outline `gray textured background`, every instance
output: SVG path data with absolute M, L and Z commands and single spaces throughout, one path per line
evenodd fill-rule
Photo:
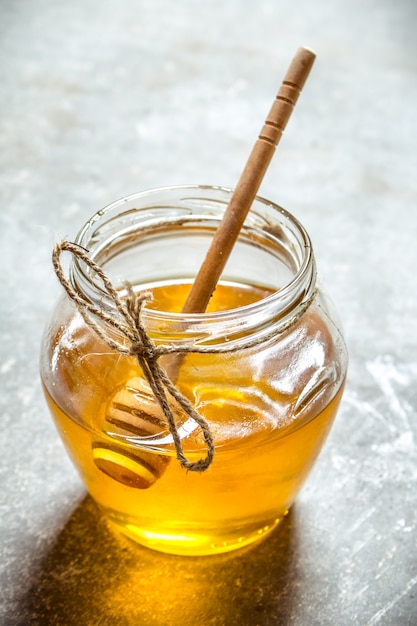
M 1 625 L 232 625 L 409 626 L 417 624 L 417 454 L 416 437 L 417 375 L 416 214 L 417 8 L 416 0 L 257 0 L 70 0 L 0 0 L 0 185 L 1 296 L 0 382 L 1 386 L 0 517 Z M 234 185 L 289 62 L 299 44 L 314 47 L 319 57 L 260 191 L 289 210 L 303 222 L 313 239 L 320 273 L 342 316 L 350 352 L 350 371 L 343 405 L 322 455 L 295 507 L 275 534 L 255 548 L 229 556 L 190 560 L 160 555 L 132 545 L 109 530 L 88 498 L 58 439 L 42 398 L 38 376 L 39 343 L 45 319 L 59 291 L 49 258 L 54 241 L 64 236 L 71 238 L 93 212 L 121 196 L 154 186 L 193 183 Z

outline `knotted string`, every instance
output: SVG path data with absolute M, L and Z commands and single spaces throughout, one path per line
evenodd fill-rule
M 142 306 L 153 297 L 149 291 L 136 294 L 130 285 L 126 284 L 127 294 L 123 300 L 101 267 L 92 260 L 85 249 L 74 243 L 63 241 L 54 246 L 52 257 L 55 272 L 62 286 L 79 311 L 84 320 L 110 348 L 124 354 L 135 356 L 151 389 L 165 416 L 175 447 L 177 457 L 182 467 L 188 470 L 201 472 L 209 468 L 214 456 L 214 444 L 209 425 L 205 418 L 199 414 L 186 397 L 181 394 L 159 363 L 160 356 L 175 351 L 164 346 L 157 346 L 148 335 L 141 321 Z M 89 300 L 84 294 L 74 289 L 65 277 L 60 258 L 63 251 L 67 251 L 85 263 L 102 281 L 105 293 L 110 299 L 121 316 L 121 320 L 108 314 Z M 198 424 L 202 432 L 207 448 L 207 453 L 205 457 L 193 462 L 188 460 L 184 453 L 177 425 L 167 397 L 172 396 L 187 416 Z M 126 338 L 127 342 L 118 341 L 104 331 L 98 320 L 107 324 Z

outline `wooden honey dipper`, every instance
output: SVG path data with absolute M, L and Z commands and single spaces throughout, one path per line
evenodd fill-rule
M 212 241 L 203 263 L 196 277 L 182 310 L 183 313 L 203 313 L 206 309 L 269 165 L 276 148 L 308 76 L 315 59 L 315 52 L 302 46 L 297 51 L 289 67 L 269 113 L 256 141 L 226 210 Z M 96 465 L 104 472 L 125 485 L 138 488 L 148 488 L 158 480 L 164 472 L 170 459 L 162 454 L 148 453 L 142 449 L 134 450 L 108 440 L 97 439 L 93 443 L 93 455 Z M 109 424 L 117 427 L 119 433 L 134 436 L 147 436 L 157 434 L 166 423 L 157 403 L 153 402 L 151 407 L 147 407 L 146 399 L 140 391 L 144 384 L 141 378 L 133 378 L 113 396 L 105 419 Z M 175 379 L 181 356 L 174 360 L 173 372 L 170 368 L 170 376 Z

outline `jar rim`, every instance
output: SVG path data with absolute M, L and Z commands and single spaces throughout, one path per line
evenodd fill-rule
M 277 216 L 289 226 L 297 237 L 301 256 L 299 266 L 292 277 L 286 284 L 260 300 L 236 308 L 214 312 L 194 313 L 167 312 L 148 308 L 143 308 L 143 318 L 146 325 L 156 326 L 163 321 L 175 325 L 181 325 L 186 319 L 188 327 L 218 323 L 227 324 L 239 318 L 256 316 L 259 312 L 267 310 L 276 310 L 278 304 L 287 311 L 289 302 L 293 308 L 310 300 L 315 289 L 316 277 L 315 260 L 311 240 L 305 228 L 295 216 L 277 204 L 260 196 L 256 196 L 248 215 L 250 219 L 255 207 L 261 207 Z M 111 203 L 95 213 L 78 232 L 75 242 L 89 252 L 92 259 L 97 260 L 98 248 L 94 235 L 98 226 L 116 218 L 121 209 L 139 201 L 145 206 L 152 207 L 152 201 L 161 206 L 161 198 L 165 196 L 170 204 L 175 204 L 175 198 L 183 198 L 185 194 L 202 194 L 199 199 L 209 202 L 219 201 L 225 205 L 233 192 L 231 188 L 221 186 L 203 185 L 178 185 L 150 189 L 130 194 Z M 98 291 L 98 297 L 103 301 L 103 292 L 79 259 L 74 258 L 71 266 L 70 275 L 73 284 L 82 289 L 88 286 Z M 170 201 L 167 196 L 175 196 Z M 282 307 L 284 301 L 288 306 Z

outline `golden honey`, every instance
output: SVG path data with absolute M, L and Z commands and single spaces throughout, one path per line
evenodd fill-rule
M 132 380 L 140 380 L 142 375 L 134 358 L 113 353 L 76 314 L 69 325 L 55 339 L 55 346 L 78 343 L 84 352 L 59 350 L 54 393 L 62 397 L 73 397 L 68 407 L 60 406 L 51 393 L 46 392 L 47 401 L 65 444 L 90 493 L 112 521 L 127 535 L 150 547 L 178 554 L 202 554 L 222 552 L 248 544 L 274 528 L 290 507 L 319 451 L 335 415 L 341 394 L 340 386 L 329 401 L 294 419 L 295 398 L 274 389 L 273 381 L 280 375 L 280 358 L 273 358 L 273 348 L 267 349 L 259 365 L 259 347 L 226 355 L 188 355 L 181 364 L 177 385 L 208 421 L 213 432 L 216 450 L 212 466 L 204 473 L 187 472 L 180 466 L 170 443 L 159 445 L 152 443 L 147 447 L 144 439 L 138 444 L 131 438 L 130 443 L 116 441 L 122 452 L 138 447 L 140 452 L 155 457 L 157 466 L 162 466 L 160 474 L 149 488 L 112 477 L 101 470 L 94 458 L 94 442 L 101 438 L 101 442 L 115 443 L 107 417 L 115 394 Z M 268 295 L 268 291 L 245 285 L 220 284 L 210 304 L 210 311 L 231 310 Z M 153 306 L 165 311 L 177 311 L 180 307 L 190 286 L 173 283 L 153 288 Z M 308 322 L 303 320 L 309 336 L 303 338 L 303 342 L 320 340 L 321 349 L 330 353 L 334 348 L 329 335 L 312 313 Z M 204 445 L 197 428 L 182 443 L 189 458 L 196 459 L 204 453 Z M 134 457 L 121 454 L 119 463 L 135 477 Z M 285 355 L 287 362 L 298 363 L 297 353 Z M 87 391 L 74 398 L 74 386 Z M 146 401 L 149 406 L 154 400 L 149 396 Z

